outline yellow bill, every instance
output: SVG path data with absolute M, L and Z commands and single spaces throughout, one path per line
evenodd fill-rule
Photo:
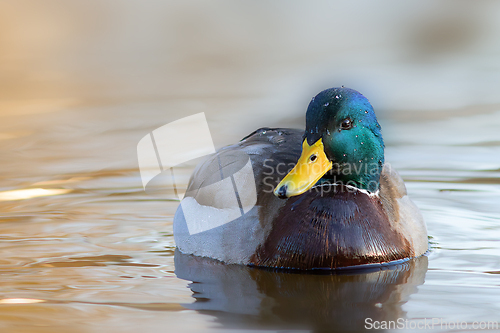
M 324 147 L 322 139 L 319 140 L 310 147 L 306 138 L 303 143 L 301 156 L 296 165 L 277 186 L 274 191 L 275 195 L 282 199 L 299 195 L 307 191 L 316 184 L 318 180 L 322 178 L 328 171 L 332 169 L 332 162 L 327 157 L 324 151 Z

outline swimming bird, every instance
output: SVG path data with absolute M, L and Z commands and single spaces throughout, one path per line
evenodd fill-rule
M 384 142 L 374 110 L 367 98 L 353 89 L 342 87 L 324 90 L 312 99 L 307 109 L 305 130 L 281 128 L 260 128 L 237 143 L 222 149 L 197 166 L 190 180 L 186 194 L 174 217 L 174 236 L 177 247 L 181 252 L 214 259 L 227 263 L 276 268 L 305 270 L 322 269 L 328 270 L 395 263 L 423 255 L 428 249 L 427 229 L 421 214 L 408 196 L 403 180 L 384 158 Z

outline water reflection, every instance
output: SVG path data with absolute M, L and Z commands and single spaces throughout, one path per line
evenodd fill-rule
M 189 286 L 196 301 L 191 304 L 182 304 L 187 308 L 214 315 L 223 326 L 243 326 L 252 328 L 311 329 L 322 331 L 341 330 L 360 330 L 364 328 L 366 318 L 377 320 L 395 320 L 405 317 L 406 313 L 402 308 L 412 294 L 417 293 L 417 286 L 422 285 L 427 271 L 428 261 L 426 256 L 394 266 L 363 272 L 344 272 L 340 274 L 312 274 L 265 270 L 236 265 L 225 265 L 213 260 L 183 254 L 176 250 L 175 257 L 175 273 L 179 278 L 194 281 Z

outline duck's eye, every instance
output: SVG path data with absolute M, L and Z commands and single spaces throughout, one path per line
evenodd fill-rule
M 312 155 L 311 155 L 309 159 L 311 163 L 312 162 L 315 162 L 317 160 L 317 156 L 318 155 L 314 154 Z
M 353 125 L 352 124 L 352 120 L 350 118 L 346 118 L 346 120 L 345 118 L 341 124 L 341 128 L 342 130 L 346 130 L 351 129 Z

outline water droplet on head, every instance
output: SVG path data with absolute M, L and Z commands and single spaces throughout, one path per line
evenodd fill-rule
M 329 102 L 328 102 L 324 104 L 325 107 L 329 106 Z
M 368 110 L 365 110 L 365 114 L 369 113 L 368 112 Z
M 329 130 L 327 128 L 327 135 L 330 136 L 331 134 Z
M 358 138 L 358 135 L 354 136 L 357 138 Z
M 362 163 L 362 160 L 359 160 L 359 163 Z
M 357 151 L 357 149 L 354 149 L 354 151 Z
M 361 144 L 364 144 L 364 142 L 361 142 Z
M 335 98 L 338 99 L 339 99 L 339 95 L 336 95 Z
M 344 88 L 346 86 L 343 85 L 340 87 Z
M 344 157 L 346 157 L 346 154 L 343 154 Z

